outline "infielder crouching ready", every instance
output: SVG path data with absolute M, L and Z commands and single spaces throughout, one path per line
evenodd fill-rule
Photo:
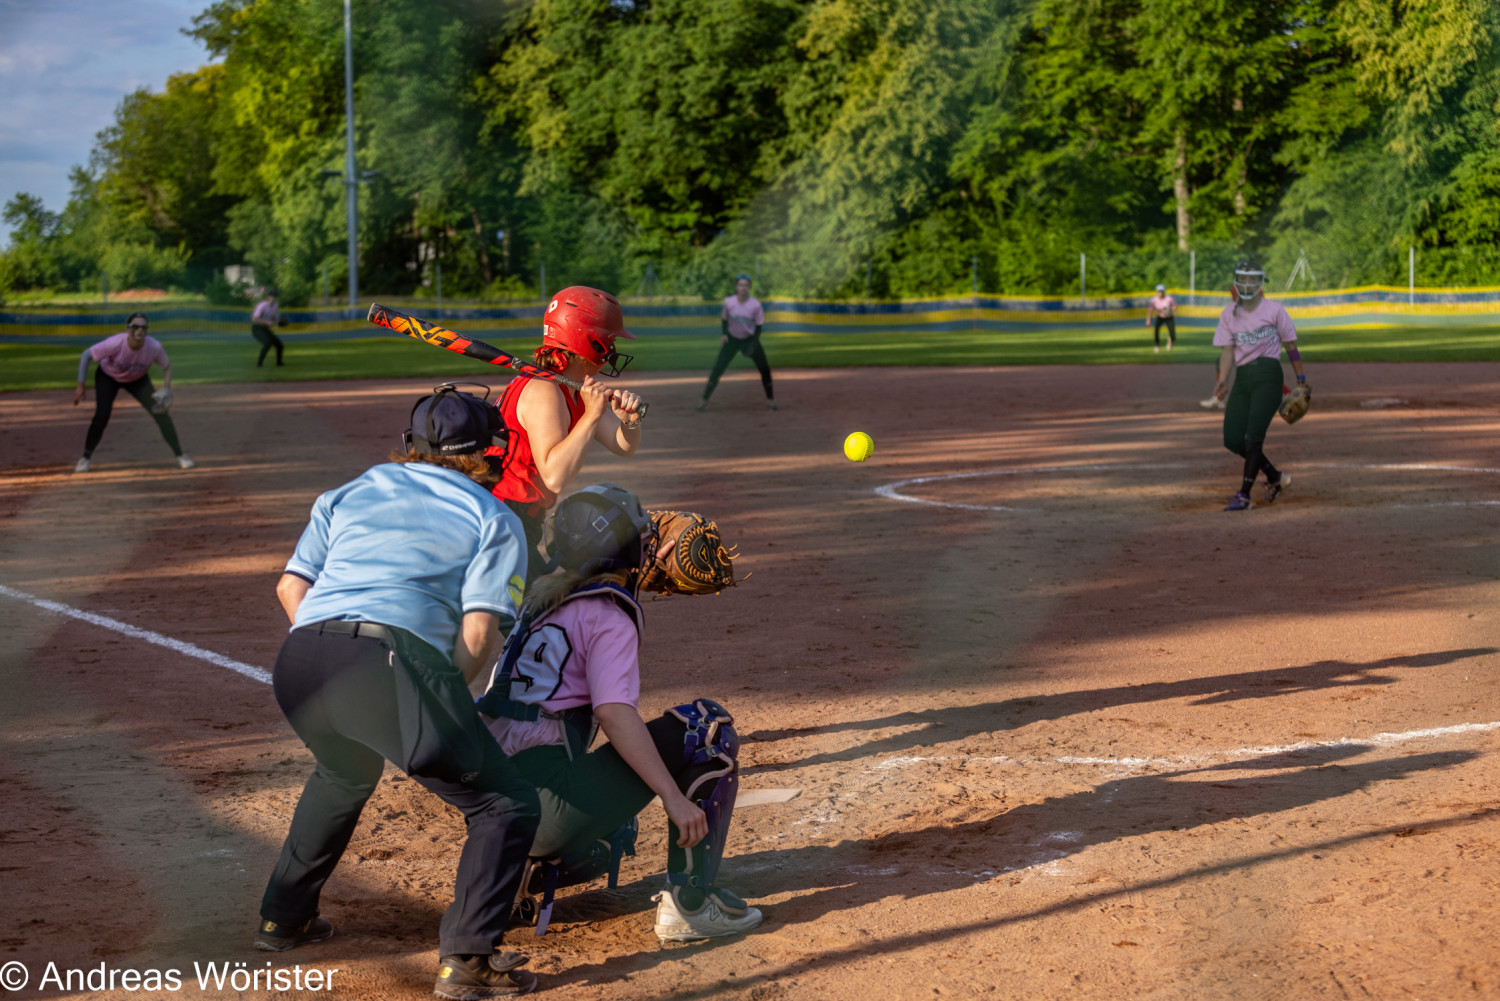
M 1222 399 L 1233 376 L 1223 423 L 1224 446 L 1244 459 L 1241 484 L 1224 510 L 1237 511 L 1252 508 L 1250 493 L 1261 472 L 1266 476 L 1265 503 L 1273 503 L 1291 483 L 1290 475 L 1277 469 L 1264 454 L 1264 443 L 1268 428 L 1282 403 L 1284 386 L 1280 357 L 1284 345 L 1300 388 L 1306 385 L 1294 325 L 1282 304 L 1263 298 L 1264 271 L 1255 262 L 1243 261 L 1236 266 L 1231 294 L 1233 302 L 1222 311 L 1212 343 L 1222 348 L 1214 397 Z
M 709 697 L 674 707 L 647 723 L 638 712 L 640 676 L 638 653 L 644 614 L 637 599 L 643 576 L 654 576 L 669 556 L 667 548 L 705 550 L 685 533 L 665 542 L 658 553 L 655 526 L 635 495 L 613 484 L 589 486 L 562 501 L 548 526 L 548 555 L 555 570 L 532 583 L 519 623 L 508 639 L 488 692 L 478 703 L 501 747 L 540 793 L 542 817 L 531 853 L 537 864 L 523 889 L 544 933 L 554 889 L 600 875 L 599 858 L 619 857 L 609 846 L 625 839 L 633 849 L 635 816 L 659 795 L 669 820 L 666 886 L 659 894 L 654 933 L 663 941 L 689 941 L 744 932 L 761 924 L 762 913 L 716 882 L 738 788 L 738 740 L 728 711 Z M 727 559 L 714 531 L 708 549 Z M 589 750 L 600 729 L 609 742 Z M 581 880 L 568 870 L 575 865 L 585 871 Z
M 319 898 L 389 760 L 464 815 L 468 831 L 458 866 L 455 899 L 441 920 L 437 994 L 451 998 L 484 998 L 526 993 L 537 983 L 519 954 L 498 952 L 537 827 L 538 793 L 502 752 L 477 714 L 466 684 L 492 663 L 501 624 L 509 627 L 518 611 L 527 561 L 519 519 L 490 495 L 495 478 L 482 452 L 504 438 L 497 409 L 446 385 L 416 403 L 405 449 L 354 480 L 320 496 L 276 592 L 293 624 L 274 665 L 273 686 L 278 705 L 316 759 L 263 898 L 256 947 L 279 952 L 332 937 L 332 923 L 319 916 Z

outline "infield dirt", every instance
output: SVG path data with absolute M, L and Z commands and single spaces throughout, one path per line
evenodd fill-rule
M 797 799 L 738 811 L 723 880 L 767 912 L 757 932 L 701 945 L 660 947 L 650 929 L 664 858 L 665 817 L 651 806 L 618 890 L 566 890 L 544 940 L 513 927 L 506 945 L 529 953 L 546 993 L 578 999 L 1255 998 L 1500 998 L 1500 750 L 1499 365 L 1315 365 L 1313 412 L 1296 428 L 1274 423 L 1266 451 L 1295 481 L 1274 506 L 1222 513 L 1239 465 L 1220 445 L 1220 416 L 1198 408 L 1209 372 L 1199 366 L 777 371 L 779 412 L 765 412 L 754 373 L 733 372 L 704 413 L 693 412 L 702 376 L 626 376 L 653 405 L 639 456 L 594 459 L 578 482 L 619 481 L 652 506 L 697 510 L 717 520 L 751 579 L 720 597 L 650 601 L 642 656 L 644 713 L 707 694 L 730 707 L 743 738 L 743 788 L 800 788 Z M 259 897 L 312 759 L 286 725 L 264 683 L 1 594 L 4 770 L 0 772 L 0 961 L 27 965 L 32 998 L 43 968 L 179 968 L 193 996 L 192 962 L 336 968 L 335 998 L 426 997 L 436 969 L 436 924 L 449 899 L 463 822 L 434 798 L 389 769 L 323 899 L 337 937 L 276 958 L 250 949 Z M 426 381 L 179 388 L 173 414 L 198 470 L 179 472 L 143 411 L 124 399 L 87 475 L 70 474 L 90 414 L 59 392 L 0 396 L 0 584 L 269 668 L 287 625 L 272 591 L 315 497 L 385 457 Z M 840 446 L 853 429 L 874 436 L 874 458 L 850 464 Z

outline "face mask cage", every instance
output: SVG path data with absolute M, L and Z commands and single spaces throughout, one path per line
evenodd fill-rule
M 611 349 L 607 353 L 603 363 L 605 367 L 600 370 L 600 375 L 608 377 L 618 377 L 633 359 L 633 355 L 622 354 Z
M 1234 286 L 1237 294 L 1240 299 L 1247 302 L 1257 297 L 1263 290 L 1265 276 L 1263 271 L 1253 270 L 1240 270 L 1235 271 Z

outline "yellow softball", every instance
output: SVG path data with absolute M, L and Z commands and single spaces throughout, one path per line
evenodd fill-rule
M 850 461 L 863 462 L 870 458 L 873 453 L 874 443 L 870 435 L 861 431 L 852 433 L 844 440 L 844 453 Z

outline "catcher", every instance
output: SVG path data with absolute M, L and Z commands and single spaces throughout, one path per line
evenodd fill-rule
M 1306 414 L 1311 398 L 1298 349 L 1295 327 L 1282 304 L 1264 298 L 1264 271 L 1253 261 L 1242 261 L 1236 266 L 1231 294 L 1234 301 L 1222 311 L 1212 343 L 1222 348 L 1214 397 L 1222 400 L 1232 375 L 1233 383 L 1225 409 L 1223 431 L 1225 447 L 1244 459 L 1241 485 L 1224 510 L 1239 511 L 1253 507 L 1250 493 L 1261 471 L 1266 477 L 1264 502 L 1273 503 L 1291 483 L 1290 475 L 1277 469 L 1264 454 L 1264 442 L 1270 422 L 1279 409 L 1289 424 Z M 1280 357 L 1283 345 L 1296 376 L 1297 388 L 1283 399 L 1284 385 Z
M 666 886 L 657 896 L 655 933 L 662 942 L 696 940 L 748 931 L 761 923 L 762 913 L 716 882 L 736 796 L 738 739 L 728 712 L 711 698 L 698 698 L 645 723 L 637 709 L 640 686 L 638 651 L 643 615 L 637 596 L 645 583 L 669 593 L 710 593 L 733 584 L 732 554 L 719 544 L 715 527 L 697 516 L 668 512 L 649 517 L 634 494 L 609 483 L 584 488 L 561 502 L 548 528 L 549 573 L 532 583 L 518 624 L 505 642 L 489 691 L 477 704 L 505 754 L 540 793 L 542 814 L 520 903 L 522 916 L 537 918 L 539 935 L 545 932 L 555 888 L 590 880 L 610 868 L 612 886 L 620 855 L 633 852 L 635 816 L 659 795 L 669 820 Z M 599 729 L 609 742 L 589 750 Z M 677 534 L 659 537 L 658 524 Z

